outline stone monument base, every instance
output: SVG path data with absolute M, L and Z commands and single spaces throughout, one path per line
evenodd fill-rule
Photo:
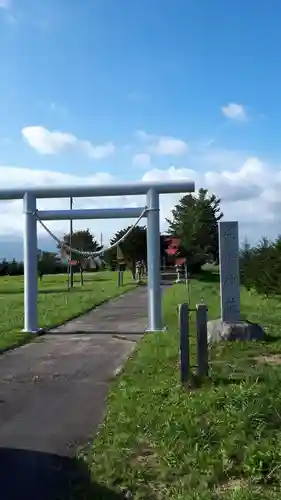
M 208 339 L 208 344 L 213 344 L 217 343 L 221 341 L 261 341 L 265 340 L 265 334 L 264 330 L 261 325 L 247 321 L 240 321 L 233 323 L 225 322 L 219 319 L 208 321 L 207 325 Z

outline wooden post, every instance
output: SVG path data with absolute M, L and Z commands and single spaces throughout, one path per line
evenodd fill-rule
M 118 266 L 117 275 L 117 287 L 120 287 L 121 285 L 121 272 Z
M 198 377 L 204 377 L 208 376 L 208 350 L 207 327 L 207 309 L 206 305 L 202 304 L 198 304 L 196 307 L 196 319 L 197 341 L 197 373 Z
M 190 364 L 189 355 L 189 321 L 188 304 L 180 304 L 178 310 L 178 316 L 180 336 L 180 365 L 181 381 L 182 383 L 188 381 L 189 377 Z

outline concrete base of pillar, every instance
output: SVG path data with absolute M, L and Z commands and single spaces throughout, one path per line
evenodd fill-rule
M 145 333 L 163 332 L 167 331 L 167 326 L 165 326 L 161 329 L 151 330 L 148 328 L 145 329 Z
M 262 326 L 256 323 L 252 323 L 249 321 L 240 321 L 233 323 L 225 322 L 220 319 L 212 320 L 208 321 L 207 325 L 208 337 L 208 344 L 214 344 L 223 341 L 261 341 L 265 340 L 265 334 L 264 330 Z
M 43 328 L 39 328 L 35 330 L 30 331 L 32 330 L 30 330 L 22 329 L 21 332 L 23 333 L 27 333 L 37 335 L 42 335 L 46 333 L 46 330 Z

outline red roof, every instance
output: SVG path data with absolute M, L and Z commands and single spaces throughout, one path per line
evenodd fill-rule
M 165 241 L 170 245 L 175 246 L 179 246 L 180 244 L 180 238 L 174 237 L 168 237 L 164 239 L 166 240 Z
M 177 248 L 168 248 L 166 251 L 167 254 L 171 256 L 173 256 L 177 254 L 178 250 Z

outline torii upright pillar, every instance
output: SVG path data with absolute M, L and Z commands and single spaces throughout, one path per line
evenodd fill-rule
M 24 225 L 24 327 L 23 332 L 36 333 L 38 330 L 37 295 L 38 282 L 37 265 L 37 220 L 35 215 L 36 207 L 36 198 L 34 194 L 30 192 L 25 192 L 23 199 Z
M 156 189 L 152 188 L 147 192 L 147 253 L 148 275 L 148 331 L 158 331 L 163 329 L 162 321 L 161 286 L 160 257 L 160 237 L 159 194 Z

